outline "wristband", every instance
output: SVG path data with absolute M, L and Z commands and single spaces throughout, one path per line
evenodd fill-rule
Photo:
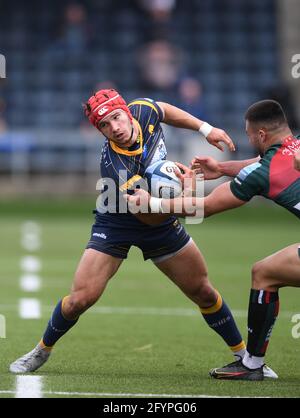
M 207 137 L 211 132 L 213 128 L 213 126 L 212 126 L 206 122 L 205 122 L 200 126 L 199 131 L 199 132 L 203 134 L 206 139 Z
M 162 199 L 154 197 L 151 197 L 149 202 L 149 206 L 151 211 L 151 213 L 163 213 L 162 204 Z

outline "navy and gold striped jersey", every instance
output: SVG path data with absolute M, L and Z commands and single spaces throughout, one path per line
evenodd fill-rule
M 154 100 L 142 98 L 133 101 L 128 105 L 133 117 L 138 122 L 139 132 L 138 139 L 133 146 L 127 149 L 120 148 L 113 142 L 107 138 L 103 146 L 100 167 L 102 180 L 103 178 L 102 189 L 104 192 L 106 184 L 113 181 L 116 187 L 117 194 L 128 192 L 132 192 L 136 185 L 142 185 L 144 173 L 148 166 L 157 161 L 166 159 L 167 154 L 163 132 L 160 123 L 163 117 L 162 111 Z M 112 205 L 108 205 L 107 200 L 103 201 L 105 193 L 101 193 L 98 199 L 97 208 L 102 221 L 106 221 L 120 224 L 124 222 L 137 226 L 142 223 L 129 213 L 124 214 L 126 203 L 122 201 L 122 197 L 118 196 L 115 203 L 112 198 Z M 108 207 L 110 213 L 104 213 Z
M 300 218 L 300 172 L 295 169 L 293 163 L 295 153 L 300 149 L 300 137 L 296 138 L 292 136 L 284 139 L 282 143 L 272 145 L 266 152 L 262 159 L 258 162 L 245 167 L 241 171 L 231 183 L 231 191 L 237 198 L 244 201 L 249 201 L 254 195 L 260 195 L 272 200 L 276 203 L 285 208 Z

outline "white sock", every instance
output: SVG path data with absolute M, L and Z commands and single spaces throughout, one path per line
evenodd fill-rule
M 259 368 L 264 365 L 264 357 L 258 357 L 250 355 L 247 351 L 246 351 L 245 355 L 242 361 L 242 362 L 247 368 L 251 369 L 255 369 Z
M 234 356 L 236 361 L 243 359 L 245 355 L 246 351 L 246 349 L 244 348 L 240 350 L 233 353 Z

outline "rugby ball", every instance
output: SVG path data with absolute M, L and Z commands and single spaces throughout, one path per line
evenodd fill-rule
M 180 180 L 176 177 L 175 171 L 179 169 L 174 162 L 166 160 L 161 160 L 154 163 L 147 168 L 145 172 L 145 178 L 147 182 L 149 192 L 153 197 L 172 198 L 179 196 L 182 192 L 182 186 Z

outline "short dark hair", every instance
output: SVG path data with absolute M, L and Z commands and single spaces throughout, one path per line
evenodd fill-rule
M 278 128 L 283 125 L 287 125 L 288 124 L 286 116 L 281 105 L 277 101 L 273 100 L 264 100 L 257 102 L 250 106 L 247 111 L 245 115 L 245 120 L 251 123 L 261 123 L 266 125 L 272 129 Z

